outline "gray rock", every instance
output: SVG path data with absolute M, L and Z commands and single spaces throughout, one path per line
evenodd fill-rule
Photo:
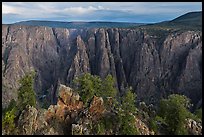
M 197 122 L 192 119 L 186 119 L 186 126 L 188 130 L 191 135 L 202 135 L 202 124 L 199 122 Z
M 28 107 L 24 110 L 22 112 L 18 120 L 19 134 L 24 135 L 32 135 L 34 133 L 35 129 L 35 125 L 37 117 L 38 112 L 36 108 L 30 106 L 26 106 Z
M 2 56 L 3 68 L 2 72 L 4 85 L 13 89 L 12 92 L 13 96 L 8 92 L 3 92 L 2 102 L 6 102 L 4 106 L 9 102 L 6 97 L 17 98 L 14 94 L 18 94 L 16 90 L 19 86 L 18 80 L 31 70 L 36 70 L 37 74 L 35 81 L 35 90 L 38 95 L 43 95 L 42 91 L 50 90 L 49 97 L 53 104 L 57 96 L 57 89 L 55 85 L 59 82 L 68 85 L 72 84 L 72 80 L 76 77 L 88 72 L 92 74 L 98 75 L 102 78 L 111 73 L 116 80 L 115 84 L 119 90 L 121 94 L 124 94 L 124 90 L 126 86 L 132 86 L 137 93 L 137 98 L 148 104 L 153 103 L 158 103 L 159 99 L 172 93 L 182 93 L 191 99 L 195 105 L 201 100 L 202 90 L 202 32 L 186 31 L 180 33 L 176 32 L 175 34 L 171 33 L 167 36 L 163 36 L 160 40 L 156 36 L 152 36 L 143 30 L 135 29 L 104 28 L 80 29 L 73 29 L 26 26 L 10 25 L 2 25 Z

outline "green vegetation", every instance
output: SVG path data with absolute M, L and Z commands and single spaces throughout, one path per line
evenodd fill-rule
M 96 134 L 97 135 L 105 135 L 105 131 L 107 130 L 106 127 L 105 122 L 105 118 L 104 118 L 100 120 L 95 124 L 93 126 L 93 130 Z
M 111 110 L 117 112 L 115 116 L 113 118 L 112 116 L 108 117 L 104 117 L 96 123 L 92 125 L 94 133 L 99 134 L 104 134 L 108 131 L 109 133 L 127 135 L 133 135 L 138 134 L 138 132 L 135 125 L 135 119 L 134 115 L 137 111 L 135 104 L 136 95 L 133 92 L 131 88 L 127 89 L 126 94 L 118 101 L 114 98 L 116 98 L 117 90 L 115 86 L 115 82 L 112 76 L 108 75 L 105 79 L 101 80 L 98 76 L 94 76 L 88 73 L 74 80 L 75 85 L 76 89 L 79 93 L 82 99 L 86 104 L 87 105 L 89 101 L 93 98 L 94 95 L 98 96 L 103 97 L 104 102 L 106 109 L 111 108 L 108 110 Z M 107 97 L 112 97 L 112 105 L 108 105 L 107 101 Z M 117 129 L 116 131 L 115 127 L 119 127 L 118 131 Z
M 92 76 L 92 75 L 88 73 L 79 78 L 76 78 L 74 81 L 74 83 L 77 87 L 77 89 L 76 89 L 79 93 L 83 102 L 86 104 L 87 104 L 94 95 L 94 94 L 99 92 L 100 85 L 98 85 L 102 82 L 101 81 L 98 76 Z
M 122 98 L 122 109 L 125 110 L 125 113 L 130 113 L 135 114 L 137 110 L 135 106 L 136 94 L 134 93 L 133 92 L 131 88 L 129 88 L 126 93 Z
M 187 129 L 185 129 L 185 120 L 186 118 L 190 118 L 195 119 L 196 117 L 188 110 L 190 106 L 191 106 L 190 101 L 187 97 L 182 95 L 173 94 L 168 97 L 168 99 L 162 99 L 160 103 L 159 111 L 158 115 L 151 117 L 150 117 L 149 121 L 150 129 L 154 130 L 155 134 L 159 132 L 158 122 L 161 125 L 166 125 L 167 127 L 167 134 L 176 135 L 184 134 L 188 134 Z M 135 126 L 135 118 L 134 116 L 137 112 L 138 111 L 135 105 L 136 96 L 130 88 L 129 88 L 124 96 L 120 98 L 120 101 L 115 100 L 114 105 L 115 106 L 110 109 L 118 111 L 117 112 L 115 116 L 108 119 L 106 118 L 101 119 L 103 120 L 99 120 L 97 124 L 93 125 L 93 128 L 96 134 L 105 134 L 105 132 L 109 131 L 114 133 L 117 132 L 118 134 L 125 135 L 133 135 L 138 134 L 137 128 Z M 85 90 L 88 91 L 93 91 L 92 97 L 91 98 L 91 94 L 89 98 L 90 100 L 93 96 L 94 95 L 101 96 L 105 99 L 108 96 L 112 96 L 112 97 L 116 96 L 116 89 L 115 89 L 113 80 L 110 75 L 103 80 L 96 76 L 92 76 L 89 74 L 86 74 L 82 81 L 86 83 L 86 77 L 89 81 L 89 83 L 92 83 L 92 87 L 91 85 L 92 90 Z M 197 117 L 201 118 L 202 110 L 200 109 L 196 111 Z M 117 124 L 118 130 L 119 131 L 114 131 L 114 129 L 113 129 Z M 96 80 L 95 82 L 92 80 Z M 80 83 L 77 84 L 81 85 Z M 82 93 L 84 92 L 79 92 Z M 85 88 L 85 84 L 84 85 Z
M 115 81 L 113 77 L 109 74 L 109 76 L 108 74 L 104 80 L 103 82 L 102 80 L 102 88 L 101 86 L 102 91 L 100 93 L 102 94 L 99 96 L 106 97 L 115 97 L 117 93 L 117 90 L 115 86 L 113 85 L 115 85 Z
M 132 27 L 130 28 L 136 28 L 142 30 L 151 36 L 158 39 L 158 40 L 162 41 L 162 39 L 166 37 L 168 34 L 172 34 L 176 32 L 177 33 L 181 33 L 185 31 L 202 31 L 202 12 L 192 12 L 181 16 L 175 19 L 170 21 L 166 21 L 157 23 L 144 25 L 140 26 Z
M 88 73 L 87 73 L 82 76 L 75 79 L 74 80 L 74 84 L 76 88 L 76 91 L 78 91 L 80 95 L 83 102 L 87 105 L 90 100 L 91 100 L 94 95 L 98 96 L 103 97 L 104 100 L 106 100 L 106 97 L 115 97 L 117 92 L 116 88 L 114 86 L 115 81 L 111 75 L 109 75 L 103 80 L 101 80 L 99 76 L 95 76 Z
M 128 90 L 124 97 L 120 99 L 122 99 L 122 103 L 121 104 L 117 102 L 116 106 L 117 112 L 115 115 L 107 116 L 105 116 L 96 123 L 93 127 L 95 133 L 98 134 L 104 134 L 108 133 L 110 134 L 129 135 L 137 135 L 138 133 L 135 123 L 135 116 L 132 114 L 135 114 L 137 109 L 136 110 L 135 103 L 135 99 L 136 95 L 129 89 Z M 114 109 L 113 107 L 112 109 Z
M 149 125 L 150 129 L 152 130 L 157 134 L 158 133 L 158 129 L 157 122 L 155 119 L 151 119 Z
M 202 12 L 190 12 L 185 14 L 181 16 L 180 16 L 177 18 L 171 21 L 171 23 L 177 23 L 175 24 L 185 25 L 191 27 L 189 26 L 195 27 L 196 27 L 196 26 L 201 28 L 202 26 Z
M 129 114 L 130 115 L 124 116 L 126 115 L 121 115 L 121 119 L 120 117 L 121 121 L 119 122 L 121 122 L 121 126 L 119 132 L 119 134 L 124 135 L 137 135 L 138 133 L 137 129 L 136 128 L 134 116 Z
M 132 114 L 135 114 L 137 110 L 135 106 L 135 102 L 136 96 L 132 91 L 131 89 L 128 89 L 125 95 L 122 97 L 122 101 L 121 108 L 119 108 L 118 113 L 118 124 L 120 128 L 119 131 L 120 134 L 125 135 L 134 135 L 138 134 L 138 132 L 135 126 L 136 126 L 135 123 L 135 116 Z
M 189 117 L 189 113 L 188 109 L 190 105 L 190 101 L 187 97 L 182 95 L 173 94 L 169 96 L 168 99 L 162 99 L 160 103 L 160 107 L 159 116 L 161 116 L 164 120 L 168 127 L 167 131 L 168 129 L 169 134 L 176 135 L 183 135 L 187 134 L 187 130 L 186 130 L 184 125 L 185 123 L 185 119 Z
M 11 100 L 9 105 L 8 106 L 8 107 L 3 110 L 3 115 L 2 126 L 6 133 L 4 134 L 14 134 L 18 131 L 17 130 L 15 126 L 15 119 L 26 106 L 27 105 L 34 106 L 36 105 L 36 101 L 34 92 L 33 87 L 34 74 L 32 71 L 32 73 L 25 75 L 20 81 L 21 87 L 20 85 L 18 96 L 18 101 L 16 102 L 15 100 Z
M 35 108 L 36 104 L 36 99 L 34 90 L 33 86 L 34 82 L 34 78 L 35 74 L 36 73 L 32 72 L 31 73 L 24 76 L 20 81 L 21 86 L 20 87 L 18 90 L 19 91 L 18 96 L 18 106 L 20 110 L 23 110 L 26 106 L 27 105 L 34 106 Z
M 16 117 L 16 115 L 17 109 L 15 100 L 11 100 L 11 101 L 8 107 L 4 110 L 4 114 L 3 114 L 4 116 L 2 122 L 2 128 L 5 129 L 6 134 L 15 134 L 16 130 L 15 132 L 15 125 L 14 120 Z
M 9 104 L 7 108 L 3 109 L 2 112 L 3 116 L 4 116 L 6 112 L 11 111 L 15 106 L 16 108 L 16 104 L 17 105 L 15 100 L 13 99 L 12 99 Z
M 170 94 L 167 99 L 162 99 L 158 108 L 159 108 L 156 114 L 152 116 L 149 117 L 148 121 L 150 129 L 154 131 L 156 134 L 160 134 L 179 135 L 187 135 L 190 133 L 189 132 L 186 127 L 186 120 L 187 118 L 192 119 L 198 122 L 202 121 L 201 120 L 199 117 L 200 112 L 202 113 L 200 109 L 195 112 L 195 114 L 191 113 L 189 110 L 192 105 L 190 102 L 190 99 L 183 95 L 174 94 Z
M 16 109 L 14 108 L 11 110 L 6 112 L 6 113 L 2 121 L 2 126 L 5 130 L 6 134 L 14 134 L 15 130 L 15 125 L 14 120 L 16 116 L 15 113 L 16 113 Z
M 157 116 L 154 117 L 150 119 L 149 126 L 151 130 L 153 130 L 157 135 L 159 132 L 159 128 L 158 123 L 160 123 L 160 125 L 166 125 L 166 124 L 163 118 L 157 115 Z
M 189 133 L 185 127 L 187 117 L 193 119 L 197 121 L 201 121 L 202 117 L 202 108 L 195 111 L 195 114 L 193 114 L 188 110 L 191 106 L 190 101 L 186 96 L 182 95 L 175 94 L 169 95 L 167 99 L 161 99 L 159 109 L 157 114 L 152 114 L 148 111 L 152 111 L 151 107 L 147 107 L 145 103 L 140 103 L 141 110 L 137 109 L 136 104 L 136 95 L 131 88 L 127 88 L 124 95 L 116 99 L 117 90 L 115 86 L 114 78 L 110 75 L 103 79 L 97 76 L 94 76 L 88 73 L 84 75 L 75 79 L 74 81 L 76 90 L 79 92 L 80 96 L 87 106 L 89 101 L 90 102 L 94 95 L 98 96 L 103 97 L 105 107 L 108 115 L 105 115 L 98 120 L 93 122 L 89 124 L 89 129 L 93 134 L 102 135 L 108 134 L 131 135 L 135 135 L 140 134 L 136 126 L 136 121 L 135 116 L 139 114 L 138 110 L 142 114 L 148 115 L 143 117 L 144 121 L 149 122 L 149 127 L 157 134 L 161 133 L 160 131 L 165 134 L 176 135 L 185 135 Z M 15 127 L 16 119 L 22 110 L 28 105 L 36 107 L 36 103 L 35 94 L 33 88 L 34 76 L 33 72 L 26 75 L 20 80 L 20 85 L 18 97 L 18 101 L 12 100 L 7 108 L 3 112 L 2 126 L 6 133 L 7 134 L 16 134 L 17 132 L 16 125 Z M 113 101 L 111 106 L 108 102 L 107 97 L 111 97 Z
M 195 114 L 197 117 L 198 118 L 202 120 L 202 108 L 201 108 L 197 110 L 196 109 Z
M 189 112 L 188 117 L 189 118 L 194 120 L 198 122 L 202 121 L 202 108 L 195 110 L 195 112 L 193 113 Z

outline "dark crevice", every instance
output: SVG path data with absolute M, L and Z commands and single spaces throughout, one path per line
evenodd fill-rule
M 9 24 L 7 28 L 6 41 L 8 41 L 8 35 L 10 31 L 10 27 Z
M 67 78 L 69 75 L 69 71 L 72 65 L 73 63 L 74 65 L 74 59 L 76 55 L 78 50 L 77 47 L 78 46 L 72 46 L 70 50 L 70 53 L 72 53 L 72 55 L 70 55 L 71 60 L 70 58 L 70 63 L 68 63 L 68 64 L 65 76 L 64 75 L 65 83 L 69 83 L 72 81 L 67 81 L 68 79 Z M 75 42 L 74 40 L 73 45 L 77 45 L 77 39 L 75 39 Z
M 52 31 L 55 38 L 55 40 L 57 44 L 57 53 L 59 53 L 60 42 L 58 38 L 57 39 L 57 35 L 54 28 L 52 28 Z
M 5 73 L 8 67 L 8 60 L 10 53 L 12 49 L 12 46 L 10 45 L 7 47 L 6 48 L 4 52 L 3 59 L 5 66 L 3 71 L 3 75 L 5 75 Z

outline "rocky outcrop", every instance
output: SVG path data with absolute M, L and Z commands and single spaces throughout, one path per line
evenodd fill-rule
M 35 128 L 34 130 L 35 126 L 34 128 L 35 125 L 34 125 L 36 122 L 37 117 L 37 113 L 38 113 L 36 109 L 32 107 L 28 106 L 28 108 L 22 111 L 22 112 L 19 118 L 18 123 L 20 129 L 19 130 L 21 134 L 25 135 L 28 134 L 26 135 L 30 135 L 34 132 Z
M 79 101 L 80 96 L 75 92 L 72 91 L 72 89 L 63 85 L 59 85 L 58 92 L 58 100 L 57 105 L 50 105 L 50 106 L 47 110 L 41 108 L 37 109 L 28 105 L 21 113 L 18 118 L 17 127 L 17 134 L 22 135 L 62 135 L 66 134 L 71 133 L 71 125 L 75 120 L 76 117 L 78 117 L 78 113 L 83 109 L 83 102 Z
M 88 108 L 87 108 L 82 111 L 81 112 L 77 118 L 74 124 L 72 124 L 72 135 L 93 135 L 96 133 L 93 133 L 91 128 L 89 127 L 92 126 L 99 120 L 103 117 L 106 111 L 103 101 L 102 97 L 98 97 L 94 96 Z
M 28 106 L 22 111 L 18 119 L 18 125 L 17 123 L 18 130 L 18 134 L 21 135 L 54 135 L 77 134 L 91 134 L 90 129 L 88 129 L 87 124 L 90 124 L 97 121 L 98 120 L 102 117 L 105 111 L 105 109 L 102 98 L 94 96 L 89 106 L 85 108 L 84 108 L 83 103 L 84 102 L 80 101 L 80 97 L 79 94 L 75 92 L 70 88 L 60 84 L 57 91 L 58 91 L 58 100 L 57 105 L 50 105 L 48 109 L 47 110 L 39 109 L 33 108 L 35 107 Z
M 102 97 L 98 97 L 94 96 L 92 102 L 90 103 L 89 112 L 92 116 L 93 117 L 97 118 L 101 116 L 99 115 L 102 115 L 105 111 L 104 103 L 103 102 L 103 98 Z M 95 120 L 97 120 L 96 118 Z
M 135 121 L 136 127 L 138 130 L 140 135 L 155 135 L 154 131 L 150 130 L 148 126 L 143 122 L 139 119 L 137 118 L 135 118 L 136 123 Z
M 202 122 L 196 122 L 195 120 L 191 119 L 186 119 L 186 124 L 187 122 L 186 127 L 188 130 L 191 136 L 192 135 L 202 135 Z
M 49 124 L 54 126 L 57 129 L 63 129 L 63 132 L 59 134 L 66 134 L 70 133 L 70 129 L 71 124 L 75 121 L 75 119 L 78 115 L 78 114 L 83 108 L 83 102 L 79 101 L 79 97 L 80 98 L 78 93 L 72 91 L 72 89 L 63 85 L 59 85 L 58 92 L 58 100 L 57 105 L 50 105 L 50 108 L 49 106 L 48 110 L 45 115 L 46 119 L 46 120 Z
M 59 131 L 56 130 L 48 124 L 45 120 L 44 110 L 37 110 L 36 108 L 29 106 L 28 105 L 26 109 L 22 111 L 18 120 L 18 130 L 17 134 L 20 135 L 57 135 Z
M 71 85 L 74 78 L 87 72 L 104 77 L 108 74 L 112 74 L 116 80 L 116 84 L 121 94 L 123 94 L 123 89 L 127 86 L 132 86 L 137 93 L 138 101 L 144 101 L 148 104 L 151 103 L 156 104 L 159 100 L 159 98 L 164 97 L 171 93 L 178 93 L 186 95 L 191 98 L 195 105 L 201 100 L 202 90 L 202 32 L 191 31 L 175 32 L 159 37 L 155 34 L 151 34 L 141 29 L 96 28 L 88 29 L 67 29 L 59 28 L 37 27 L 14 25 L 2 25 L 2 59 L 3 65 L 2 72 L 4 85 L 15 93 L 19 85 L 17 81 L 27 72 L 31 70 L 35 70 L 37 74 L 35 80 L 35 90 L 38 96 L 52 92 L 48 98 L 57 98 L 56 88 L 57 82 L 67 85 Z M 3 101 L 6 105 L 9 100 L 5 99 L 9 92 L 3 92 Z M 51 101 L 50 104 L 56 101 Z M 53 86 L 52 90 L 49 89 Z M 11 97 L 16 98 L 16 96 Z
M 35 107 L 28 106 L 23 110 L 17 119 L 17 127 L 16 127 L 18 135 L 66 135 L 70 134 L 75 135 L 94 135 L 99 133 L 92 129 L 97 124 L 99 124 L 100 120 L 105 117 L 114 118 L 116 113 L 112 111 L 107 110 L 103 102 L 103 98 L 94 96 L 88 106 L 83 106 L 83 102 L 80 101 L 80 96 L 74 91 L 70 88 L 60 84 L 58 88 L 58 100 L 57 105 L 51 105 L 47 110 L 42 108 L 38 109 L 34 108 Z M 139 116 L 135 116 L 135 126 L 137 129 L 139 135 L 153 135 L 155 134 L 145 123 Z M 202 135 L 202 123 L 197 122 L 191 119 L 187 119 L 187 123 L 186 125 L 188 130 L 190 134 L 197 135 Z M 118 127 L 117 122 L 112 128 L 114 129 L 106 129 L 103 134 L 111 135 L 112 134 L 117 134 Z M 4 130 L 2 128 L 2 134 L 6 134 Z M 108 98 L 110 103 L 111 98 Z M 113 121 L 115 119 L 110 119 Z

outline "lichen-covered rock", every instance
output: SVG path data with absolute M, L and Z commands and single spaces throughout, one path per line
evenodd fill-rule
M 62 131 L 53 127 L 47 123 L 45 115 L 46 110 L 38 110 L 37 123 L 36 121 L 35 128 L 36 126 L 35 130 L 36 129 L 34 133 L 34 135 L 59 135 Z
M 191 119 L 186 119 L 186 124 L 187 122 L 186 126 L 188 130 L 191 135 L 202 135 L 202 122 L 196 122 L 195 120 Z
M 78 134 L 80 128 L 80 134 L 87 135 L 92 135 L 96 134 L 92 132 L 92 127 L 97 121 L 98 120 L 103 117 L 106 111 L 103 100 L 103 98 L 101 97 L 94 96 L 88 107 L 82 110 L 78 115 L 75 120 L 76 121 L 74 122 L 78 124 L 72 124 L 72 130 L 75 130 L 71 132 L 73 133 L 71 134 Z
M 79 100 L 79 94 L 75 92 L 70 88 L 60 84 L 58 90 L 59 97 L 58 98 L 57 105 L 50 105 L 47 112 L 47 119 L 50 119 L 52 117 L 60 117 L 58 118 L 62 120 L 60 121 L 64 121 L 66 117 L 69 114 L 73 114 L 70 112 L 74 111 L 72 112 L 74 113 L 81 110 L 83 107 L 83 102 Z
M 28 107 L 24 110 L 22 112 L 20 115 L 18 122 L 19 132 L 22 135 L 31 135 L 33 134 L 35 130 L 35 126 L 37 118 L 37 116 L 38 112 L 36 108 L 30 106 L 26 106 Z
M 75 92 L 70 88 L 65 86 L 65 85 L 60 84 L 57 93 L 58 91 L 58 98 L 57 105 L 50 105 L 50 106 L 46 112 L 45 114 L 46 120 L 49 124 L 53 125 L 55 128 L 59 129 L 63 129 L 62 135 L 63 134 L 68 134 L 68 131 L 69 133 L 71 129 L 71 125 L 74 121 L 78 114 L 83 108 L 83 102 L 79 100 L 80 98 L 79 94 Z
M 17 126 L 18 132 L 17 130 L 18 135 L 58 135 L 63 132 L 62 131 L 53 127 L 46 122 L 45 115 L 45 110 L 38 110 L 35 108 L 30 106 L 26 106 L 28 107 L 22 111 L 18 120 L 18 124 Z
M 105 112 L 105 106 L 104 108 L 103 98 L 101 97 L 94 96 L 90 104 L 89 111 L 90 115 L 94 116 L 93 117 L 93 118 L 97 118 Z
M 69 110 L 77 110 L 82 108 L 83 106 L 83 102 L 79 101 L 80 96 L 79 95 L 79 94 L 75 92 L 70 88 L 60 84 L 59 87 L 58 91 L 59 97 L 57 104 L 57 106 L 61 106 L 62 108 L 62 106 Z
M 137 128 L 140 135 L 154 135 L 155 134 L 154 131 L 150 130 L 146 124 L 139 119 L 137 118 L 135 118 L 135 122 L 136 128 Z

